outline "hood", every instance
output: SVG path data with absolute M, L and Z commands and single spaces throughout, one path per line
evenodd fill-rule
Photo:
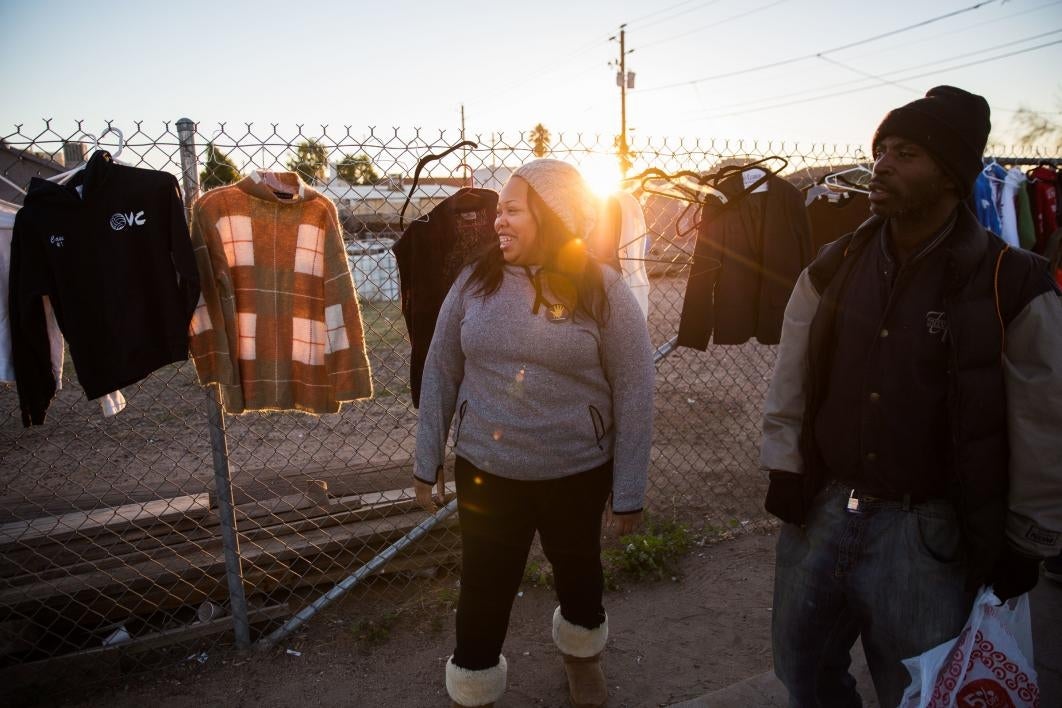
M 42 178 L 32 177 L 23 206 L 37 205 L 66 204 L 72 202 L 89 201 L 102 189 L 113 171 L 114 164 L 110 153 L 104 150 L 96 150 L 84 168 L 75 173 L 65 184 L 59 184 Z M 83 187 L 80 197 L 76 189 L 79 185 Z

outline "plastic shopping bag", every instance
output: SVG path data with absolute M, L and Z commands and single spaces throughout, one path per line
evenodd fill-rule
M 901 708 L 1038 708 L 1039 692 L 1034 665 L 1028 593 L 1003 605 L 991 589 L 986 587 L 979 592 L 966 625 L 957 637 L 903 662 L 913 678 L 901 701 Z

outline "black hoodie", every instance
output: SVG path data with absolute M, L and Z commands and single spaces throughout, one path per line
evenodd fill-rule
M 9 294 L 12 325 L 12 350 L 23 425 L 41 424 L 56 389 L 49 354 L 41 296 L 49 296 L 59 326 L 68 343 L 77 376 L 90 400 L 141 380 L 162 365 L 187 359 L 188 325 L 199 297 L 199 280 L 176 178 L 167 173 L 115 164 L 107 151 L 96 151 L 84 169 L 63 186 L 34 177 L 13 229 Z

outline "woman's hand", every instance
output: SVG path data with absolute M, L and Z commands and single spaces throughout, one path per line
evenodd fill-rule
M 630 534 L 637 530 L 641 526 L 643 519 L 643 512 L 639 511 L 634 513 L 618 514 L 613 513 L 610 508 L 609 512 L 610 520 L 609 524 L 614 532 L 617 536 L 622 536 Z
M 433 497 L 433 485 L 414 477 L 414 485 L 416 500 L 419 506 L 430 513 L 436 512 L 445 498 L 445 477 L 443 467 L 440 466 L 437 470 L 435 487 L 438 495 L 437 500 Z

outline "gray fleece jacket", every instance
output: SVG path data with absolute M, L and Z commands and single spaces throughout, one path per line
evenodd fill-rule
M 654 369 L 646 321 L 631 291 L 614 270 L 603 268 L 610 313 L 604 327 L 583 315 L 558 323 L 548 321 L 543 309 L 531 314 L 536 292 L 523 267 L 506 266 L 500 290 L 484 298 L 465 286 L 472 269 L 466 268 L 458 277 L 443 303 L 426 362 L 420 400 L 414 474 L 420 481 L 433 482 L 446 454 L 447 435 L 453 421 L 454 452 L 486 472 L 511 479 L 546 480 L 581 473 L 614 459 L 613 510 L 619 513 L 639 511 L 643 505 L 651 445 Z

